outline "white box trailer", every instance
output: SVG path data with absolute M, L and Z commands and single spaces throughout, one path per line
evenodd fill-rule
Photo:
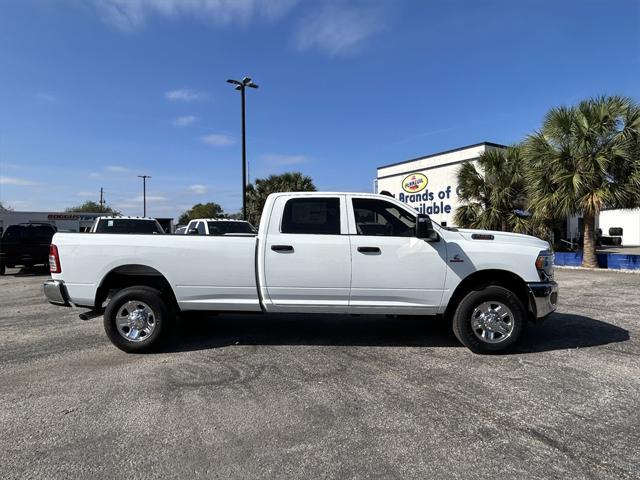
M 60 231 L 82 232 L 89 231 L 95 219 L 104 214 L 98 213 L 72 212 L 33 212 L 11 211 L 0 212 L 0 228 L 4 231 L 10 225 L 25 223 L 48 223 L 53 225 Z

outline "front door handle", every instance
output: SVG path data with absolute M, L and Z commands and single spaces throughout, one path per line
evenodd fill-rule
M 357 248 L 358 252 L 363 253 L 370 253 L 377 254 L 381 253 L 381 249 L 378 247 L 372 247 L 362 246 Z
M 271 248 L 273 251 L 280 252 L 293 252 L 293 246 L 289 245 L 272 245 Z

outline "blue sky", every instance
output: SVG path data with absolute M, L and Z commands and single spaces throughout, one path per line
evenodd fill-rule
M 377 166 L 486 140 L 511 144 L 538 127 L 547 108 L 601 94 L 621 94 L 640 99 L 640 2 L 635 0 L 524 1 L 427 0 L 421 1 L 277 0 L 21 0 L 0 0 L 0 200 L 18 210 L 60 210 L 88 199 L 97 200 L 102 185 L 107 202 L 128 214 L 142 214 L 140 173 L 152 176 L 148 184 L 148 214 L 174 217 L 196 202 L 215 201 L 231 212 L 240 209 L 240 98 L 225 80 L 250 75 L 261 88 L 248 92 L 248 154 L 251 178 L 295 169 L 311 176 L 320 190 L 371 191 Z

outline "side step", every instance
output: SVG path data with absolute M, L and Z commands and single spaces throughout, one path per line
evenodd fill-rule
M 104 310 L 91 310 L 86 312 L 79 314 L 79 318 L 84 321 L 86 321 L 100 316 L 104 314 Z

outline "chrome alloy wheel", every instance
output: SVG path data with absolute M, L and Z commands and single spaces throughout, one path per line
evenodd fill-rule
M 134 342 L 139 342 L 144 340 L 150 336 L 156 327 L 156 316 L 153 310 L 145 303 L 139 301 L 131 300 L 122 305 L 118 311 L 116 319 L 116 326 L 119 334 L 127 340 Z
M 514 328 L 514 316 L 511 310 L 503 303 L 496 301 L 490 301 L 482 303 L 475 308 L 471 317 L 471 326 L 474 333 L 481 341 L 495 344 L 504 341 L 511 336 Z

